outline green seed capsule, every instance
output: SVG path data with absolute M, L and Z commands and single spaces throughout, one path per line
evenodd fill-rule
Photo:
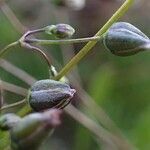
M 45 30 L 46 33 L 49 34 L 53 35 L 57 38 L 62 39 L 66 38 L 70 38 L 75 32 L 74 28 L 67 24 L 58 24 L 54 25 L 51 25 L 46 27 Z
M 73 96 L 75 92 L 75 89 L 71 89 L 69 85 L 65 83 L 58 81 L 47 79 L 45 80 L 41 80 L 34 83 L 29 92 L 29 96 L 28 97 L 29 103 L 31 107 L 32 108 L 36 111 L 39 111 L 52 108 L 59 108 L 59 109 L 64 107 L 68 104 L 69 104 L 71 99 Z
M 54 128 L 60 124 L 60 111 L 55 109 L 51 110 L 49 110 L 42 113 L 36 113 L 30 114 L 21 119 L 10 131 L 11 146 L 12 150 L 38 150 L 40 146 L 45 139 L 49 135 L 50 131 L 53 131 L 53 127 Z
M 106 33 L 103 40 L 105 47 L 109 50 L 114 54 L 120 56 L 127 56 L 135 54 L 141 51 L 144 51 L 149 49 L 150 41 L 150 39 L 143 33 L 138 29 L 132 25 L 128 23 L 124 22 L 118 22 L 113 25 L 110 28 Z

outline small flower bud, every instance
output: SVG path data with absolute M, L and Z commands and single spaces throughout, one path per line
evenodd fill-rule
M 113 25 L 110 28 L 106 33 L 104 36 L 104 39 L 103 39 L 105 47 L 109 50 L 114 54 L 120 56 L 127 56 L 135 54 L 141 51 L 143 51 L 149 49 L 150 39 L 143 33 L 138 29 L 132 25 L 128 23 L 124 22 L 118 22 Z
M 62 108 L 69 104 L 70 100 L 73 96 L 75 92 L 75 89 L 71 89 L 69 85 L 65 83 L 58 81 L 47 79 L 45 80 L 41 80 L 34 83 L 29 92 L 29 96 L 28 97 L 29 103 L 32 109 L 36 110 L 34 111 L 39 111 L 52 108 Z
M 10 130 L 11 146 L 12 149 L 15 150 L 37 150 L 45 139 L 53 129 L 55 127 L 59 125 L 60 123 L 60 111 L 55 109 L 51 109 L 42 113 L 36 113 L 30 114 L 23 118 Z
M 51 25 L 46 27 L 45 30 L 46 33 L 53 35 L 57 38 L 62 39 L 66 38 L 70 38 L 75 32 L 74 28 L 67 24 L 57 24 L 55 25 Z
M 0 129 L 3 130 L 9 130 L 10 129 L 18 123 L 18 122 L 22 119 L 14 114 L 10 113 L 8 114 L 2 115 L 0 118 Z

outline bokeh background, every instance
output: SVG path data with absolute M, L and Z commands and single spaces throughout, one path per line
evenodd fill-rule
M 73 87 L 76 87 L 77 93 L 72 102 L 74 106 L 100 127 L 96 129 L 101 138 L 94 134 L 85 126 L 80 123 L 85 121 L 81 118 L 81 122 L 75 120 L 69 115 L 66 113 L 63 114 L 61 126 L 55 130 L 54 134 L 45 141 L 40 150 L 92 150 L 110 150 L 125 149 L 150 150 L 150 66 L 150 52 L 145 52 L 132 56 L 123 58 L 115 56 L 105 49 L 101 41 L 99 42 L 87 56 L 72 71 L 68 76 Z M 0 0 L 0 47 L 1 49 L 6 45 L 20 38 L 26 29 L 35 29 L 46 26 L 50 24 L 63 23 L 67 23 L 73 26 L 77 30 L 73 38 L 93 36 L 105 23 L 112 15 L 118 7 L 122 4 L 123 0 L 29 0 L 15 0 L 11 1 L 7 0 Z M 48 78 L 48 68 L 45 62 L 39 55 L 19 47 L 14 47 L 4 58 L 11 64 L 25 71 L 38 80 Z M 143 31 L 146 35 L 150 36 L 150 19 L 149 14 L 150 4 L 148 0 L 135 0 L 135 5 L 119 20 L 131 23 Z M 83 44 L 73 44 L 75 45 L 47 46 L 42 47 L 52 61 L 54 66 L 59 70 L 85 45 Z M 29 85 L 12 74 L 15 70 L 8 71 L 1 60 L 0 67 L 0 78 L 4 81 L 25 88 L 29 88 Z M 23 97 L 3 89 L 3 95 L 4 103 L 12 103 L 23 98 Z M 104 136 L 109 137 L 113 136 L 117 137 L 114 148 L 110 145 L 111 141 L 102 140 Z M 42 38 L 49 39 L 50 37 L 44 34 L 36 36 Z M 104 134 L 98 131 L 99 128 L 105 131 Z M 117 148 L 119 144 L 123 148 Z

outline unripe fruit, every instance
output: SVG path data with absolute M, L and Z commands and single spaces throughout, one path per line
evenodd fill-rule
M 150 43 L 150 39 L 143 33 L 138 29 L 132 25 L 128 23 L 124 22 L 120 22 L 113 24 L 110 28 L 104 35 L 104 37 L 103 41 L 106 48 L 111 51 L 114 55 L 123 56 L 127 56 L 135 54 L 141 51 L 144 51 L 149 49 Z
M 71 89 L 69 85 L 65 83 L 58 81 L 47 79 L 43 80 L 41 80 L 34 83 L 29 92 L 28 99 L 30 105 L 33 110 L 38 111 L 39 111 L 52 108 L 59 108 L 59 109 L 64 107 L 69 104 L 71 99 L 76 91 L 74 90 L 76 89 Z

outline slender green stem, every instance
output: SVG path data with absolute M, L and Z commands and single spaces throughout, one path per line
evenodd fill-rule
M 23 47 L 31 50 L 39 53 L 40 55 L 41 56 L 45 59 L 49 68 L 49 76 L 52 77 L 54 76 L 54 73 L 52 69 L 54 67 L 50 64 L 52 64 L 49 58 L 45 53 L 44 51 L 43 51 L 39 48 L 31 45 L 23 41 L 22 43 L 21 41 L 21 46 Z
M 35 34 L 40 32 L 44 32 L 45 30 L 45 28 L 41 28 L 41 29 L 34 30 L 26 32 L 21 38 L 21 39 L 8 45 L 1 50 L 0 51 L 0 57 L 1 59 L 4 55 L 5 54 L 10 50 L 10 48 L 15 46 L 21 43 L 23 39 L 24 42 L 24 40 L 27 36 Z
M 22 42 L 21 45 L 23 47 L 31 50 L 39 53 L 40 55 L 41 56 L 45 59 L 50 69 L 51 67 L 51 62 L 47 55 L 39 48 L 31 45 L 25 42 Z
M 20 105 L 25 104 L 27 100 L 25 99 L 24 99 L 20 101 L 12 104 L 1 107 L 0 110 L 1 111 L 9 109 Z
M 64 68 L 60 71 L 56 77 L 54 77 L 55 80 L 59 80 L 60 79 L 65 75 L 78 63 L 79 63 L 82 58 L 94 47 L 97 42 L 98 41 L 91 41 L 89 42 L 80 50 L 78 54 L 71 59 L 69 63 L 64 66 Z M 114 14 L 107 22 L 97 33 L 95 36 L 99 36 L 100 37 L 109 29 L 111 25 L 119 19 L 128 9 L 134 1 L 135 0 L 126 0 L 123 4 Z
M 0 51 L 0 58 L 4 56 L 5 53 L 6 55 L 6 51 L 7 53 L 10 48 L 15 46 L 19 44 L 19 41 L 15 41 L 17 42 L 14 42 L 8 45 Z
M 25 39 L 26 44 L 27 43 L 31 43 L 32 44 L 33 43 L 41 45 L 57 44 L 66 44 L 79 43 L 84 42 L 95 41 L 99 41 L 101 38 L 98 36 L 93 36 L 95 37 L 80 38 L 76 39 L 72 39 L 58 40 L 49 40 L 35 39 Z

